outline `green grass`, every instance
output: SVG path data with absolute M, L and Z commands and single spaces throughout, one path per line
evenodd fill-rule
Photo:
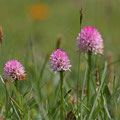
M 77 117 L 77 103 L 72 104 L 69 96 L 67 92 L 71 89 L 70 95 L 77 94 L 76 88 L 78 75 L 77 76 L 78 68 L 78 54 L 76 44 L 77 43 L 76 39 L 77 35 L 80 31 L 79 20 L 79 12 L 81 5 L 81 0 L 60 0 L 62 1 L 54 0 L 40 0 L 42 1 L 34 0 L 19 0 L 21 1 L 13 0 L 0 0 L 0 24 L 3 28 L 3 43 L 0 47 L 0 74 L 3 78 L 3 69 L 5 64 L 8 60 L 15 59 L 19 60 L 25 66 L 27 77 L 26 81 L 19 81 L 18 85 L 22 96 L 19 96 L 15 88 L 14 83 L 10 82 L 10 86 L 7 86 L 7 90 L 9 95 L 8 100 L 8 105 L 6 105 L 6 89 L 2 80 L 0 83 L 0 115 L 5 117 L 5 119 L 16 120 L 16 119 L 23 120 L 41 120 L 60 120 L 60 81 L 59 74 L 51 71 L 49 61 L 49 56 L 56 47 L 57 36 L 62 35 L 61 48 L 67 52 L 72 64 L 71 72 L 66 72 L 64 82 L 64 93 L 65 97 L 64 106 L 64 113 L 65 117 L 71 110 L 71 117 Z M 87 94 L 85 97 L 82 92 L 84 91 L 80 92 L 78 101 L 79 107 L 79 112 L 81 113 L 80 120 L 87 120 L 91 118 L 93 119 L 107 120 L 112 119 L 116 120 L 120 119 L 120 101 L 120 97 L 119 66 L 118 68 L 120 55 L 119 52 L 119 43 L 120 10 L 119 6 L 120 2 L 119 0 L 114 1 L 110 0 L 104 1 L 106 0 L 90 0 L 82 0 L 83 18 L 82 27 L 89 25 L 94 26 L 99 30 L 102 35 L 104 41 L 105 51 L 104 55 L 99 57 L 98 66 L 97 66 L 95 60 L 97 56 L 93 56 L 92 60 L 91 83 L 91 90 L 90 103 L 91 104 L 87 105 Z M 32 21 L 27 15 L 27 9 L 29 5 L 40 2 L 48 4 L 50 8 L 50 15 L 47 20 L 43 21 Z M 87 74 L 86 64 L 87 64 L 86 56 L 81 55 L 80 68 L 80 76 L 79 85 L 80 89 L 82 88 L 86 88 Z M 109 73 L 107 62 L 109 66 L 107 55 L 110 51 L 113 55 L 113 61 L 119 60 L 113 64 L 114 70 L 111 84 L 113 89 L 110 91 L 108 83 L 108 79 Z M 96 66 L 98 67 L 99 74 L 100 86 L 98 90 L 96 90 L 97 86 L 95 80 L 95 72 Z M 12 101 L 9 97 L 12 97 L 16 102 Z M 73 120 L 73 118 L 69 119 Z

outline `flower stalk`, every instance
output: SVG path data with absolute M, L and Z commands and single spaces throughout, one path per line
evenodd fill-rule
M 60 86 L 61 90 L 61 114 L 60 112 L 61 116 L 61 120 L 64 120 L 64 87 L 63 83 L 64 85 L 63 76 L 63 71 L 60 71 L 60 76 L 61 88 Z
M 51 62 L 50 60 L 51 66 L 51 67 L 53 70 L 53 71 L 61 73 L 60 74 L 60 82 L 61 96 L 61 101 L 60 112 L 60 116 L 61 120 L 64 120 L 64 85 L 63 87 L 64 81 L 63 82 L 64 73 L 63 75 L 64 71 L 65 71 L 69 70 L 70 72 L 70 66 L 71 68 L 69 57 L 68 59 L 67 53 L 60 49 L 56 49 L 58 50 L 53 51 L 52 55 L 50 56 Z
M 88 53 L 88 70 L 87 83 L 87 102 L 88 106 L 90 102 L 90 86 L 91 72 L 91 60 L 92 54 L 89 50 Z
M 14 84 L 16 89 L 19 102 L 19 105 L 23 108 L 22 100 L 21 95 L 21 93 L 18 86 L 18 79 L 15 80 L 15 84 Z

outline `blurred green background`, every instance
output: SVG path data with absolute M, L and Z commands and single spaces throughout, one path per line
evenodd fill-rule
M 87 26 L 93 26 L 97 28 L 100 32 L 102 36 L 104 41 L 105 51 L 105 56 L 110 52 L 114 55 L 114 59 L 118 59 L 120 55 L 120 27 L 120 0 L 115 0 L 117 1 L 111 0 L 18 0 L 0 0 L 0 24 L 3 29 L 3 42 L 1 47 L 0 45 L 0 71 L 2 75 L 4 65 L 8 60 L 13 59 L 17 59 L 24 64 L 24 61 L 27 54 L 27 46 L 32 38 L 32 40 L 34 43 L 35 56 L 38 64 L 43 64 L 46 54 L 50 53 L 56 48 L 56 44 L 57 38 L 60 34 L 62 36 L 61 47 L 63 50 L 68 52 L 68 55 L 71 61 L 72 67 L 71 69 L 73 74 L 75 75 L 77 70 L 77 63 L 76 63 L 78 56 L 77 50 L 76 46 L 77 42 L 76 38 L 78 33 L 80 32 L 79 18 L 79 14 L 81 6 L 83 10 L 83 18 L 82 27 Z
M 120 0 L 112 1 L 114 0 L 60 0 L 62 1 L 56 0 L 19 0 L 21 1 L 13 0 L 0 0 L 0 24 L 3 28 L 4 37 L 3 42 L 2 48 L 5 53 L 4 55 L 7 57 L 11 54 L 15 57 L 16 55 L 20 57 L 24 55 L 24 53 L 26 46 L 27 42 L 28 43 L 31 36 L 34 39 L 36 47 L 36 53 L 37 53 L 44 56 L 47 52 L 54 49 L 56 42 L 57 36 L 60 34 L 62 37 L 62 48 L 66 51 L 68 51 L 68 53 L 72 60 L 72 56 L 71 54 L 75 53 L 76 45 L 76 37 L 79 31 L 80 31 L 79 24 L 79 12 L 81 5 L 83 9 L 83 20 L 82 27 L 88 25 L 96 27 L 99 30 L 103 37 L 105 45 L 105 52 L 110 51 L 117 55 L 119 54 L 119 43 L 120 29 L 119 31 L 120 23 L 120 10 L 119 6 L 120 4 Z M 43 20 L 37 20 L 31 19 L 28 14 L 29 14 L 29 7 L 36 4 L 40 4 L 47 5 L 48 9 L 46 12 L 48 12 L 48 17 L 47 17 Z M 41 8 L 37 10 L 39 10 L 44 12 L 44 9 Z

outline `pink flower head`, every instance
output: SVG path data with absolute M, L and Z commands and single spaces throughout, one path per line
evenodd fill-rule
M 24 75 L 25 71 L 24 68 L 22 64 L 16 60 L 11 60 L 7 62 L 4 68 L 4 79 L 7 80 L 11 79 L 13 81 L 17 79 L 18 80 L 24 80 L 25 78 L 25 73 Z
M 89 51 L 90 51 L 94 54 L 103 54 L 103 48 L 104 48 L 103 44 L 103 40 L 100 34 L 97 29 L 94 29 L 96 28 L 89 26 L 84 27 L 81 31 L 82 32 L 78 34 L 78 38 L 77 36 L 79 50 L 85 53 Z
M 71 70 L 69 68 L 71 67 L 69 57 L 68 59 L 67 53 L 60 49 L 56 49 L 58 50 L 55 50 L 52 54 L 50 58 L 51 59 L 50 64 L 51 62 L 51 67 L 53 70 L 59 72 L 57 71 L 61 71 L 64 70 L 62 71 Z

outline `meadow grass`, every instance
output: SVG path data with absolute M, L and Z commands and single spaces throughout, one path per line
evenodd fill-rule
M 0 13 L 0 23 L 3 28 L 3 43 L 0 47 L 0 54 L 1 58 L 0 67 L 1 76 L 0 89 L 0 119 L 11 120 L 60 120 L 60 115 L 61 101 L 60 80 L 59 73 L 55 73 L 51 70 L 49 60 L 50 55 L 53 50 L 56 49 L 56 40 L 58 35 L 61 34 L 61 48 L 67 51 L 69 57 L 72 65 L 71 72 L 66 72 L 64 79 L 64 119 L 69 120 L 97 120 L 120 120 L 120 95 L 119 68 L 118 66 L 120 61 L 119 58 L 119 46 L 118 42 L 119 36 L 119 5 L 119 1 L 113 2 L 111 7 L 112 7 L 112 11 L 108 10 L 107 12 L 107 7 L 109 7 L 109 2 L 103 0 L 96 2 L 95 0 L 89 1 L 83 1 L 83 17 L 82 28 L 86 25 L 90 25 L 94 26 L 99 29 L 102 34 L 104 41 L 105 49 L 105 53 L 101 56 L 97 56 L 93 55 L 91 60 L 90 83 L 90 90 L 87 92 L 88 67 L 87 62 L 87 55 L 80 55 L 80 66 L 79 63 L 79 55 L 77 51 L 76 44 L 76 37 L 78 32 L 80 32 L 79 19 L 80 1 L 63 1 L 59 2 L 54 0 L 51 2 L 47 0 L 45 2 L 50 6 L 51 10 L 51 16 L 47 20 L 43 21 L 38 21 L 36 22 L 29 19 L 27 15 L 27 7 L 35 2 L 33 0 L 27 1 L 20 0 L 18 6 L 18 1 L 12 0 L 11 1 L 5 0 L 0 1 L 0 5 L 2 5 Z M 5 84 L 3 74 L 3 68 L 6 62 L 11 59 L 17 59 L 23 63 L 26 71 L 26 80 L 22 81 L 18 81 L 18 86 L 19 90 L 18 92 L 13 82 L 10 81 L 9 84 Z M 114 60 L 110 61 L 107 56 L 109 51 L 113 53 L 112 56 Z M 89 106 L 87 100 L 87 93 L 90 92 L 89 101 Z M 78 76 L 78 71 L 80 72 L 80 76 Z
M 60 88 L 60 78 L 58 73 L 55 74 L 54 72 L 50 70 L 48 59 L 49 59 L 48 54 L 46 57 L 44 61 L 42 66 L 39 65 L 34 58 L 34 44 L 32 41 L 28 46 L 29 55 L 27 52 L 28 57 L 27 55 L 25 61 L 25 65 L 27 76 L 28 78 L 24 81 L 18 81 L 18 85 L 16 90 L 16 85 L 12 82 L 9 81 L 9 85 L 5 83 L 2 76 L 1 77 L 1 86 L 3 89 L 4 94 L 6 94 L 1 100 L 1 116 L 2 116 L 6 119 L 20 119 L 18 120 L 26 119 L 24 120 L 30 119 L 28 120 L 36 119 L 47 120 L 60 119 L 60 110 L 62 103 L 61 105 L 60 93 L 61 95 Z M 88 66 L 84 67 L 84 73 L 82 85 L 78 84 L 78 86 L 77 86 L 71 85 L 70 81 L 67 81 L 71 79 L 69 76 L 72 71 L 68 74 L 68 71 L 65 75 L 64 82 L 65 83 L 64 88 L 64 101 L 62 97 L 62 101 L 65 103 L 62 109 L 64 110 L 64 116 L 62 119 L 70 120 L 79 119 L 83 120 L 86 119 L 86 120 L 95 119 L 105 120 L 110 119 L 115 119 L 115 120 L 119 119 L 119 80 L 118 82 L 119 78 L 116 74 L 110 73 L 113 74 L 110 81 L 108 80 L 110 71 L 109 67 L 113 65 L 119 61 L 117 61 L 109 63 L 109 59 L 108 61 L 106 60 L 101 63 L 101 60 L 100 62 L 96 62 L 96 55 L 93 55 L 91 61 L 91 73 L 89 79 L 90 77 L 90 91 L 89 102 L 87 102 L 87 97 L 88 95 L 86 91 L 87 83 L 87 81 L 89 74 L 88 75 L 89 70 L 87 70 Z M 79 97 L 75 96 L 75 93 L 77 96 L 77 87 L 80 87 L 79 92 Z M 100 59 L 102 59 L 102 56 L 97 56 Z M 87 64 L 87 58 L 84 58 Z M 77 85 L 77 81 L 75 79 L 74 81 Z M 82 58 L 85 55 L 81 55 Z M 78 110 L 78 106 L 79 108 L 79 113 Z M 47 71 L 47 75 L 46 77 L 46 73 Z

